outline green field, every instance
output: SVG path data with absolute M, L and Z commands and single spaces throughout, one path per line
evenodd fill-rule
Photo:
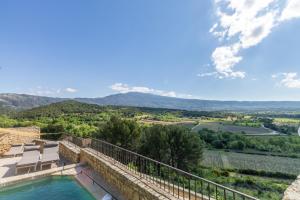
M 294 126 L 299 127 L 300 123 L 300 119 L 294 118 L 274 118 L 274 123 L 285 125 L 290 125 Z
M 193 132 L 197 132 L 200 130 L 205 129 L 209 129 L 215 131 L 231 132 L 236 133 L 243 133 L 243 132 L 250 135 L 270 135 L 274 134 L 273 132 L 268 129 L 263 127 L 259 127 L 239 126 L 234 125 L 222 122 L 201 122 L 191 130 L 195 131 Z
M 284 157 L 259 155 L 230 152 L 207 150 L 203 153 L 204 158 L 202 162 L 202 165 L 209 167 L 221 168 L 228 169 L 248 169 L 260 171 L 273 172 L 277 172 L 291 174 L 296 175 L 300 174 L 300 159 Z

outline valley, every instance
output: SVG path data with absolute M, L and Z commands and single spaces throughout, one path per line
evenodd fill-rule
M 102 139 L 152 158 L 191 172 L 197 175 L 262 199 L 280 199 L 286 189 L 296 178 L 300 171 L 300 138 L 298 134 L 298 128 L 300 121 L 298 113 L 281 114 L 283 112 L 250 112 L 252 113 L 221 111 L 195 111 L 160 108 L 122 106 L 102 106 L 84 103 L 72 100 L 68 100 L 28 109 L 23 109 L 0 114 L 0 127 L 4 128 L 33 126 L 40 127 L 42 133 L 41 137 L 48 139 L 57 139 L 61 134 L 46 134 L 50 133 L 66 133 L 81 137 L 90 137 Z M 178 151 L 176 147 L 181 148 L 176 154 L 184 157 L 172 157 L 171 151 Z M 186 152 L 182 156 L 180 152 Z

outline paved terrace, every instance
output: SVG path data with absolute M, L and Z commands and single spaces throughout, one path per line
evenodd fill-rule
M 86 166 L 80 164 L 73 164 L 69 161 L 63 158 L 61 159 L 59 163 L 53 163 L 49 168 L 45 170 L 39 170 L 39 166 L 37 171 L 29 171 L 31 172 L 24 171 L 18 175 L 15 175 L 16 164 L 22 157 L 14 157 L 10 158 L 0 158 L 0 187 L 8 186 L 38 178 L 50 176 L 60 176 L 65 175 L 70 176 L 74 176 L 78 182 L 86 188 L 97 200 L 101 200 L 109 194 L 113 194 L 118 200 L 126 200 L 120 193 L 120 192 L 112 187 L 103 180 L 104 179 L 92 169 Z M 69 149 L 75 153 L 79 153 L 80 149 L 74 145 L 67 144 Z

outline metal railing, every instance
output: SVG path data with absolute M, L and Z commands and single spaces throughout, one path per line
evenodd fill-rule
M 199 200 L 258 200 L 258 199 L 216 183 L 192 174 L 160 162 L 139 154 L 123 148 L 98 139 L 92 139 L 89 146 L 90 148 L 107 156 L 124 165 L 129 170 L 148 181 L 154 184 L 178 199 Z M 70 141 L 70 137 L 79 147 L 82 142 L 76 141 L 82 139 L 70 136 L 65 139 Z

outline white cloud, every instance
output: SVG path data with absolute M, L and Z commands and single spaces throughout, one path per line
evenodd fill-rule
M 245 49 L 255 46 L 261 42 L 271 33 L 273 28 L 282 22 L 289 19 L 300 17 L 300 0 L 285 0 L 286 4 L 284 8 L 281 0 L 215 0 L 217 21 L 209 31 L 211 33 L 221 41 L 222 45 L 216 48 L 213 52 L 211 58 L 215 68 L 216 72 L 220 74 L 219 78 L 229 77 L 230 78 L 245 78 L 246 73 L 241 71 L 237 71 L 233 68 L 243 59 L 240 53 L 244 48 Z
M 239 47 L 234 45 L 232 46 L 224 46 L 216 48 L 212 55 L 213 64 L 214 64 L 216 71 L 220 74 L 220 78 L 226 77 L 239 78 L 243 78 L 245 77 L 245 73 L 240 71 L 233 71 L 233 66 L 242 60 L 242 57 L 236 56 L 236 54 L 239 48 Z
M 273 74 L 271 75 L 272 79 L 274 79 L 278 78 L 281 74 Z
M 206 73 L 200 73 L 196 75 L 199 77 L 205 77 L 212 76 L 216 76 L 219 74 L 216 72 L 208 72 Z
M 27 93 L 32 95 L 43 96 L 49 96 L 53 97 L 60 96 L 66 93 L 75 93 L 79 90 L 72 88 L 67 88 L 63 89 L 59 88 L 52 88 L 40 86 L 38 86 L 34 88 L 30 88 Z
M 300 17 L 300 0 L 288 0 L 286 4 L 286 6 L 283 11 L 281 15 L 281 16 L 280 20 L 283 21 L 291 19 Z
M 74 88 L 67 88 L 66 87 L 65 92 L 72 93 L 76 93 L 78 90 Z
M 285 72 L 287 73 L 282 73 L 274 74 L 271 76 L 274 80 L 275 79 L 281 78 L 278 85 L 285 86 L 283 87 L 294 89 L 300 89 L 300 78 L 296 72 Z
M 48 87 L 37 86 L 36 88 L 30 88 L 28 92 L 27 93 L 32 95 L 43 96 L 56 96 L 61 93 L 61 89 L 48 88 Z
M 171 97 L 184 98 L 193 98 L 193 96 L 188 94 L 177 94 L 176 92 L 172 91 L 167 91 L 159 90 L 151 88 L 140 86 L 132 86 L 132 87 L 126 84 L 120 83 L 116 83 L 112 85 L 111 84 L 110 88 L 115 91 L 122 93 L 134 92 L 147 93 L 163 96 Z
M 293 88 L 300 89 L 300 79 L 297 74 L 298 73 L 284 73 L 282 74 L 284 78 L 282 79 L 280 83 L 284 86 L 288 88 Z

